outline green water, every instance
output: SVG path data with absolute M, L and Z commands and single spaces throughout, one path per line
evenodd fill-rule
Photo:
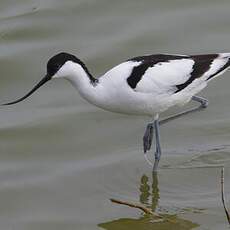
M 142 136 L 147 122 L 145 118 L 120 115 L 103 111 L 90 105 L 81 98 L 70 84 L 63 80 L 56 80 L 48 83 L 27 100 L 19 104 L 0 108 L 0 229 L 9 230 L 81 230 L 106 229 L 111 230 L 142 229 L 177 229 L 229 229 L 220 199 L 220 165 L 225 165 L 225 185 L 227 206 L 229 206 L 230 178 L 230 93 L 229 89 L 230 81 L 229 72 L 227 72 L 203 91 L 202 95 L 209 99 L 210 105 L 206 110 L 177 120 L 162 127 L 161 134 L 163 153 L 158 177 L 152 177 L 151 169 L 144 160 L 142 150 Z M 21 0 L 17 1 L 1 0 L 0 5 L 0 96 L 1 102 L 7 102 L 22 96 L 38 81 L 46 74 L 46 61 L 53 55 L 61 51 L 71 52 L 85 61 L 91 72 L 97 76 L 124 60 L 134 56 L 163 52 L 188 54 L 218 52 L 230 52 L 230 0 L 198 0 L 190 1 L 180 0 L 144 1 L 64 0 Z M 111 203 L 110 198 L 143 204 L 171 221 L 158 222 L 135 209 Z M 176 112 L 174 107 L 169 113 Z

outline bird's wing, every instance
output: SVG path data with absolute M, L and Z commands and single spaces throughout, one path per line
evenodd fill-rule
M 127 60 L 132 63 L 137 63 L 132 69 L 130 74 L 127 79 L 128 85 L 134 90 L 138 92 L 151 93 L 155 93 L 159 94 L 170 93 L 170 94 L 178 92 L 182 90 L 192 83 L 196 79 L 201 77 L 205 80 L 209 80 L 221 73 L 225 70 L 230 66 L 230 53 L 224 53 L 220 54 L 216 54 L 196 55 L 191 56 L 183 55 L 174 55 L 160 54 L 145 56 L 137 57 Z

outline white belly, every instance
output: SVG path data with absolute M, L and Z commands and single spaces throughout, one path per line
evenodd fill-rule
M 128 114 L 150 116 L 161 113 L 165 111 L 171 107 L 177 105 L 181 106 L 187 103 L 191 100 L 192 96 L 196 94 L 202 90 L 207 84 L 202 80 L 195 80 L 189 87 L 175 94 L 163 94 L 145 93 L 137 92 L 132 89 L 127 89 L 127 87 L 121 88 L 110 88 L 110 91 L 105 92 L 97 94 L 97 100 L 90 102 L 103 109 L 114 112 Z

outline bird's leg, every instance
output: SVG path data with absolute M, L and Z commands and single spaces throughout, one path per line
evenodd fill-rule
M 184 115 L 197 111 L 201 110 L 207 107 L 208 105 L 208 100 L 204 98 L 196 96 L 194 96 L 193 95 L 192 100 L 200 103 L 200 105 L 199 106 L 188 110 L 180 113 L 159 121 L 159 125 L 165 124 L 166 123 L 170 121 L 178 118 Z M 153 128 L 155 127 L 153 122 L 152 122 L 148 124 L 146 128 L 145 133 L 143 137 L 143 145 L 144 153 L 145 153 L 150 150 L 152 142 L 153 136 Z
M 148 151 L 150 150 L 152 144 L 153 138 L 153 133 L 154 131 L 155 139 L 155 157 L 154 166 L 147 157 L 146 155 L 145 155 L 146 159 L 153 167 L 153 171 L 156 172 L 160 160 L 161 154 L 160 138 L 159 129 L 159 122 L 158 115 L 156 115 L 154 119 L 154 122 L 148 124 L 146 128 L 145 133 L 143 137 L 143 141 L 144 155 Z
M 156 172 L 158 167 L 159 162 L 161 157 L 161 152 L 160 137 L 159 126 L 159 122 L 158 118 L 156 119 L 155 119 L 153 124 L 154 124 L 155 140 L 155 159 L 153 167 L 153 172 Z
M 155 142 L 156 147 L 155 152 L 155 161 L 153 167 L 153 171 L 157 171 L 157 168 L 160 160 L 161 154 L 160 138 L 159 129 L 159 125 L 161 125 L 185 115 L 194 112 L 199 111 L 205 108 L 207 108 L 208 104 L 208 100 L 204 98 L 196 96 L 194 96 L 193 95 L 192 100 L 200 103 L 200 105 L 199 106 L 185 111 L 167 118 L 163 120 L 158 121 L 158 117 L 157 115 L 153 122 L 148 124 L 146 128 L 145 133 L 143 137 L 143 144 L 144 154 L 146 154 L 146 152 L 150 150 L 152 144 L 153 136 L 153 129 L 154 129 L 156 144 Z M 151 164 L 151 163 L 146 156 L 147 161 Z
M 197 107 L 195 107 L 193 108 L 180 113 L 172 116 L 160 121 L 159 122 L 160 125 L 164 124 L 172 120 L 176 119 L 180 117 L 188 114 L 191 113 L 202 110 L 202 109 L 207 108 L 208 104 L 208 100 L 204 98 L 196 96 L 194 96 L 193 95 L 192 100 L 200 103 L 201 104 Z
M 193 100 L 200 103 L 201 105 L 198 107 L 207 108 L 208 104 L 208 99 L 203 98 L 198 96 L 193 96 L 192 99 Z
M 143 138 L 143 145 L 144 153 L 145 153 L 150 150 L 152 142 L 153 136 L 153 123 L 149 123 L 146 128 Z

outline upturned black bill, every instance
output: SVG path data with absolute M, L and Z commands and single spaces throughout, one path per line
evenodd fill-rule
M 1 105 L 10 105 L 15 104 L 21 101 L 22 101 L 28 97 L 34 92 L 48 81 L 52 78 L 47 74 L 35 87 L 24 96 L 23 97 L 12 102 L 6 103 Z

